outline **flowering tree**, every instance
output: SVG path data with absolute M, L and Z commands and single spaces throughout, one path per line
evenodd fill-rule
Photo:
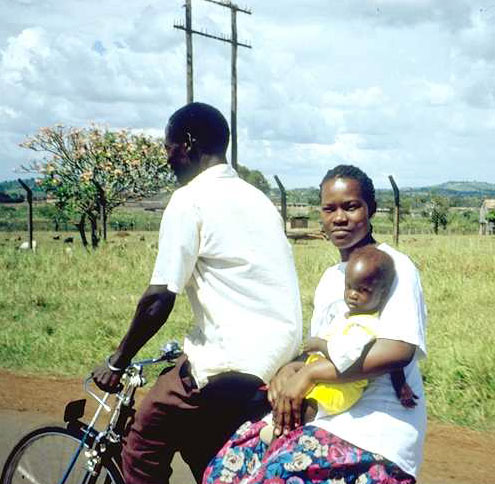
M 70 215 L 78 218 L 77 225 L 84 245 L 87 245 L 85 230 L 86 221 L 90 222 L 92 247 L 96 247 L 99 241 L 98 226 L 99 222 L 103 238 L 106 239 L 107 219 L 112 210 L 127 200 L 145 197 L 153 194 L 163 187 L 170 189 L 173 185 L 173 176 L 166 162 L 166 156 L 162 142 L 142 134 L 133 134 L 126 130 L 112 131 L 96 126 L 84 129 L 78 128 L 67 128 L 60 124 L 53 127 L 42 127 L 37 134 L 24 141 L 20 146 L 45 154 L 43 161 L 33 162 L 27 169 L 42 175 L 38 182 L 47 193 L 56 199 L 57 206 Z

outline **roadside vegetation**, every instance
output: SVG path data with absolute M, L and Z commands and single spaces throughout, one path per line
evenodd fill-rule
M 96 251 L 86 251 L 76 236 L 73 244 L 63 244 L 63 237 L 77 234 L 68 232 L 58 240 L 53 240 L 54 232 L 45 231 L 36 233 L 38 244 L 36 253 L 18 250 L 19 241 L 26 237 L 16 232 L 0 232 L 0 368 L 26 373 L 68 376 L 84 376 L 114 348 L 130 321 L 138 299 L 148 283 L 156 253 L 156 232 L 109 232 L 109 240 Z M 429 415 L 439 419 L 479 429 L 495 430 L 495 356 L 494 295 L 495 237 L 413 235 L 402 237 L 400 248 L 411 257 L 420 269 L 429 312 L 428 342 L 429 356 L 421 365 L 427 391 Z M 312 310 L 313 291 L 324 269 L 338 260 L 338 254 L 327 241 L 311 240 L 294 243 L 293 248 L 300 280 L 305 325 L 307 329 Z M 185 296 L 179 296 L 172 318 L 159 333 L 142 351 L 141 356 L 154 355 L 161 343 L 170 338 L 182 339 L 191 324 L 192 316 Z M 390 235 L 379 235 L 380 240 L 391 243 Z
M 445 199 L 436 205 L 432 202 L 425 202 L 422 209 L 418 208 L 412 209 L 406 198 L 402 210 L 400 224 L 401 233 L 406 235 L 421 234 L 432 234 L 436 232 L 440 234 L 477 234 L 479 229 L 479 207 L 445 207 Z M 108 227 L 112 230 L 158 231 L 162 211 L 169 196 L 167 193 L 158 193 L 154 197 L 144 200 L 129 202 L 113 209 L 108 218 Z M 55 230 L 64 232 L 76 230 L 76 221 L 59 210 L 54 202 L 39 201 L 34 203 L 33 214 L 35 231 Z M 27 217 L 27 203 L 0 203 L 0 231 L 20 231 L 25 230 Z M 310 205 L 299 206 L 289 205 L 288 210 L 288 218 L 295 216 L 306 216 L 313 231 L 319 231 L 320 210 L 318 206 Z M 392 207 L 385 204 L 379 204 L 380 208 L 390 209 L 389 212 L 379 211 L 374 218 L 373 223 L 375 233 L 384 234 L 391 234 L 393 230 L 393 222 Z M 272 197 L 273 202 L 277 204 L 278 198 Z M 439 207 L 443 207 L 441 213 Z

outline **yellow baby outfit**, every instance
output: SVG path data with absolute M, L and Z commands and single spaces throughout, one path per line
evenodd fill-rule
M 327 341 L 328 354 L 339 372 L 343 372 L 355 363 L 362 353 L 365 346 L 376 338 L 376 327 L 379 320 L 379 312 L 367 314 L 357 314 L 345 315 L 333 321 L 329 332 L 322 337 Z M 358 401 L 367 385 L 369 380 L 365 379 L 346 383 L 334 383 L 330 384 L 324 383 L 318 384 L 305 396 L 316 400 L 323 410 L 329 414 L 337 414 L 346 411 Z M 312 353 L 304 363 L 309 364 L 317 360 L 326 359 L 319 353 Z

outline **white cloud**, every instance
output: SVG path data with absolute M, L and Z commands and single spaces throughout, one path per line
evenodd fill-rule
M 471 25 L 460 33 L 460 42 L 458 48 L 461 54 L 476 59 L 483 59 L 492 62 L 495 58 L 495 31 L 494 27 L 495 17 L 495 9 L 490 9 L 473 12 Z
M 364 89 L 356 89 L 350 92 L 332 91 L 324 92 L 322 100 L 322 103 L 327 106 L 335 107 L 358 108 L 358 109 L 365 108 L 371 108 L 379 106 L 384 100 L 383 90 L 378 86 L 372 86 Z
M 16 37 L 12 37 L 7 40 L 8 47 L 2 52 L 1 69 L 0 75 L 2 80 L 8 83 L 18 84 L 24 81 L 29 82 L 37 73 L 36 65 L 44 59 L 50 56 L 50 50 L 47 44 L 44 28 L 36 27 L 34 28 L 26 28 Z
M 336 163 L 357 163 L 375 177 L 378 185 L 389 186 L 384 174 L 393 172 L 401 184 L 422 185 L 444 181 L 448 178 L 489 178 L 495 143 L 495 8 L 490 10 L 485 3 L 463 0 L 349 0 L 345 2 L 278 0 L 251 0 L 252 16 L 238 14 L 239 39 L 251 41 L 253 49 L 238 48 L 239 161 L 268 175 L 279 174 L 288 187 L 317 185 L 326 170 Z M 17 144 L 42 126 L 62 122 L 67 125 L 86 125 L 93 121 L 116 127 L 130 127 L 161 135 L 168 116 L 185 102 L 185 34 L 172 25 L 183 18 L 182 0 L 151 0 L 122 4 L 121 0 L 69 0 L 62 2 L 51 0 L 15 0 L 0 5 L 0 92 L 0 178 L 12 178 L 12 170 L 30 155 Z M 230 46 L 222 42 L 194 37 L 195 98 L 213 104 L 230 117 Z M 193 27 L 228 35 L 231 27 L 228 10 L 199 0 L 193 2 Z
M 449 84 L 429 81 L 425 79 L 419 79 L 411 83 L 415 93 L 414 100 L 420 103 L 424 103 L 431 106 L 443 106 L 453 102 L 455 95 L 455 90 L 453 86 Z

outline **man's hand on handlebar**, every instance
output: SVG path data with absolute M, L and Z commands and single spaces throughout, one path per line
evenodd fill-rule
M 98 387 L 102 390 L 111 393 L 115 393 L 119 391 L 122 387 L 120 380 L 122 375 L 125 368 L 120 368 L 114 367 L 111 363 L 111 357 L 109 357 L 103 364 L 95 368 L 92 372 L 92 376 L 93 380 Z

